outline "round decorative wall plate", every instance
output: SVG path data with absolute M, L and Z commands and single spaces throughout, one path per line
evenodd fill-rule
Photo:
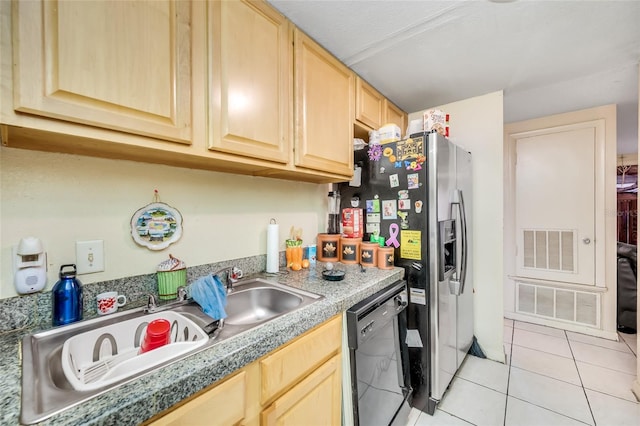
M 182 217 L 178 210 L 164 203 L 158 202 L 153 202 L 135 212 L 131 219 L 131 233 L 133 238 L 136 243 L 151 250 L 161 250 L 166 248 L 171 244 L 179 240 L 182 235 Z

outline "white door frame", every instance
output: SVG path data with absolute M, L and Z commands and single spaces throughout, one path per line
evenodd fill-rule
M 596 173 L 602 173 L 602 188 L 596 188 L 596 194 L 603 198 L 596 220 L 604 221 L 603 235 L 598 236 L 603 242 L 601 251 L 596 254 L 604 257 L 604 271 L 597 272 L 605 286 L 596 286 L 601 292 L 601 307 L 602 316 L 599 329 L 566 323 L 563 328 L 579 332 L 617 340 L 616 321 L 616 222 L 616 105 L 608 105 L 590 109 L 556 115 L 505 125 L 504 142 L 505 146 L 504 167 L 505 173 L 504 194 L 504 297 L 505 317 L 509 318 L 532 321 L 532 317 L 527 317 L 515 312 L 516 284 L 512 278 L 516 271 L 515 246 L 516 248 L 515 209 L 515 145 L 513 135 L 536 131 L 545 128 L 558 128 L 579 123 L 602 120 L 605 142 L 596 169 Z M 535 321 L 543 325 L 558 326 L 557 322 L 535 317 Z

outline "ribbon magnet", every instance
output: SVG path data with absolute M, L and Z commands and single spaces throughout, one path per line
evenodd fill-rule
M 397 248 L 401 245 L 400 244 L 397 239 L 397 237 L 399 233 L 399 227 L 396 223 L 392 223 L 389 227 L 389 231 L 390 235 L 389 239 L 386 240 L 386 245 L 389 246 L 393 245 L 396 249 Z

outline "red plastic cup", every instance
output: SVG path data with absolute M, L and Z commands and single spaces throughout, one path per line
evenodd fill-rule
M 170 322 L 164 319 L 157 319 L 150 322 L 147 327 L 145 336 L 141 345 L 140 353 L 144 353 L 170 343 Z

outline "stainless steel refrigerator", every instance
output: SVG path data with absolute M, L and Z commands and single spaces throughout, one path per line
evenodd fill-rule
M 404 268 L 409 292 L 407 343 L 409 347 L 410 372 L 414 407 L 432 414 L 472 344 L 473 336 L 472 228 L 471 224 L 472 194 L 471 154 L 437 133 L 419 133 L 401 141 L 368 147 L 354 152 L 354 164 L 360 179 L 338 185 L 343 208 L 363 208 L 363 229 L 365 242 L 373 240 L 394 248 L 394 264 Z

